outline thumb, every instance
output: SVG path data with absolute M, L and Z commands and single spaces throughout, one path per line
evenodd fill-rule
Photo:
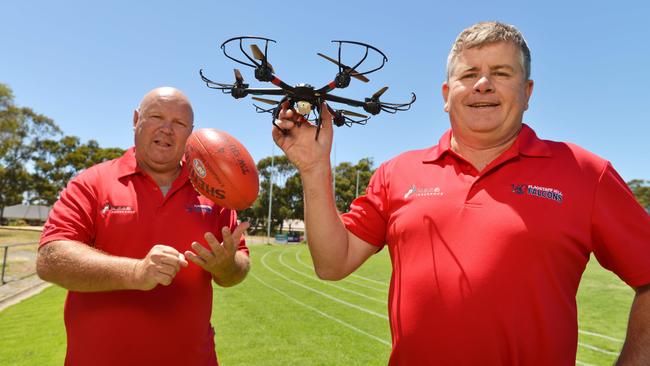
M 321 118 L 322 128 L 332 129 L 333 116 L 331 112 L 331 108 L 327 104 L 326 102 L 323 102 L 321 106 Z
M 188 263 L 185 257 L 182 253 L 179 253 L 178 256 L 181 268 L 182 267 L 187 267 L 188 265 Z

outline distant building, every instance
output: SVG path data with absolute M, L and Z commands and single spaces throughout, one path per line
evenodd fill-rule
M 295 219 L 287 219 L 283 221 L 282 228 L 291 231 L 295 231 L 304 232 L 305 230 L 305 226 L 304 221 Z
M 21 219 L 31 224 L 42 224 L 46 221 L 51 208 L 52 207 L 47 206 L 37 205 L 24 205 L 20 205 L 8 206 L 4 208 L 3 216 L 4 220 L 17 220 Z

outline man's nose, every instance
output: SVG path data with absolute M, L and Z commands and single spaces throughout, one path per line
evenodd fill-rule
M 485 76 L 481 76 L 477 81 L 474 86 L 474 91 L 478 93 L 489 93 L 494 91 L 494 88 L 489 77 Z
M 173 123 L 171 120 L 163 119 L 159 127 L 163 132 L 171 134 L 173 131 Z

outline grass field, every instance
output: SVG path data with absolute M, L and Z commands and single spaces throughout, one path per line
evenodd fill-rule
M 245 282 L 233 288 L 215 290 L 215 306 L 213 320 L 217 333 L 217 351 L 221 365 L 386 365 L 390 351 L 390 337 L 386 309 L 388 283 L 390 275 L 390 261 L 386 251 L 380 252 L 348 279 L 334 283 L 321 281 L 315 278 L 306 245 L 274 246 L 251 246 L 252 260 L 252 271 Z M 51 287 L 40 294 L 0 312 L 0 365 L 61 365 L 65 352 L 65 333 L 62 316 L 65 291 L 56 287 Z M 578 296 L 580 329 L 577 365 L 612 365 L 624 338 L 629 307 L 634 292 L 592 260 L 585 273 Z

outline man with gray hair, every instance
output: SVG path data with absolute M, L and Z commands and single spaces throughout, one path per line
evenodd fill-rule
M 373 175 L 365 195 L 354 200 L 348 213 L 338 215 L 332 194 L 330 155 L 333 133 L 330 115 L 325 114 L 319 140 L 313 140 L 313 126 L 298 128 L 301 120 L 294 110 L 282 110 L 278 123 L 287 133 L 274 128 L 273 138 L 300 171 L 303 184 L 308 243 L 318 277 L 334 281 L 344 278 L 385 245 L 390 252 L 393 270 L 389 298 L 389 314 L 393 345 L 389 365 L 575 365 L 577 346 L 577 313 L 575 297 L 580 279 L 592 252 L 604 267 L 614 272 L 636 291 L 626 339 L 618 365 L 650 365 L 650 219 L 609 162 L 573 144 L 541 140 L 522 119 L 534 87 L 530 75 L 530 51 L 521 33 L 512 26 L 497 22 L 480 22 L 460 33 L 448 56 L 447 81 L 443 83 L 444 110 L 449 114 L 451 127 L 432 148 L 406 152 L 381 165 Z

